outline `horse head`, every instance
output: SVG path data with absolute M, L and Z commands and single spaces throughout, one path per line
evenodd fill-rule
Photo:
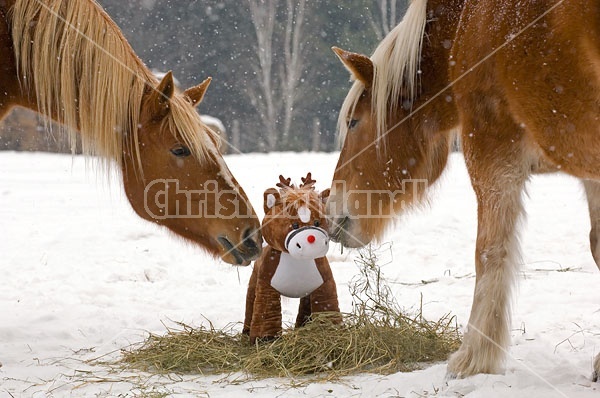
M 131 140 L 132 144 L 124 148 L 122 167 L 125 191 L 134 210 L 143 218 L 164 226 L 188 240 L 199 244 L 228 263 L 239 265 L 247 265 L 260 254 L 261 248 L 260 223 L 246 195 L 226 165 L 218 149 L 218 139 L 203 123 L 194 108 L 202 101 L 210 79 L 181 93 L 176 92 L 172 75 L 169 71 L 157 86 L 147 83 L 142 100 L 138 127 Z
M 354 82 L 345 100 L 339 115 L 338 128 L 343 139 L 343 145 L 335 171 L 330 195 L 327 205 L 332 239 L 348 247 L 361 247 L 381 236 L 390 222 L 408 206 L 422 197 L 429 183 L 437 178 L 443 169 L 448 155 L 448 138 L 438 132 L 437 118 L 430 117 L 429 108 L 419 109 L 416 83 L 405 77 L 414 66 L 407 66 L 400 72 L 389 69 L 401 62 L 384 61 L 383 57 L 411 58 L 404 54 L 394 56 L 385 51 L 376 51 L 372 58 L 333 47 L 334 52 L 353 76 Z

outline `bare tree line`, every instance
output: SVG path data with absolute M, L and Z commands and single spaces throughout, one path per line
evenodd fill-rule
M 378 40 L 382 40 L 398 23 L 398 5 L 397 0 L 377 0 L 376 3 L 377 7 L 368 14 L 369 21 L 373 30 L 377 36 Z
M 212 75 L 214 79 L 200 112 L 220 117 L 227 127 L 232 152 L 252 150 L 309 149 L 335 148 L 335 121 L 339 107 L 348 86 L 348 74 L 329 50 L 332 45 L 340 45 L 350 50 L 368 53 L 373 50 L 377 42 L 398 23 L 408 0 L 354 0 L 342 3 L 326 0 L 205 0 L 186 3 L 133 0 L 127 5 L 118 0 L 99 0 L 119 25 L 142 59 L 152 67 L 163 70 L 173 69 L 184 88 L 198 82 L 188 78 L 201 79 Z M 27 145 L 18 145 L 19 123 L 27 116 L 10 117 L 11 128 L 0 129 L 0 149 L 32 148 L 33 138 L 27 140 Z M 196 42 L 201 51 L 189 51 L 190 45 Z M 338 15 L 346 15 L 355 19 L 343 21 Z M 10 143 L 4 138 L 9 131 Z M 321 105 L 325 99 L 329 105 Z M 240 31 L 236 33 L 231 26 Z
M 295 111 L 295 106 L 302 96 L 302 91 L 299 84 L 304 70 L 307 66 L 305 62 L 305 18 L 307 13 L 316 12 L 309 7 L 315 7 L 315 2 L 309 3 L 305 0 L 247 0 L 256 37 L 254 48 L 257 62 L 252 66 L 255 77 L 255 84 L 247 91 L 250 100 L 258 113 L 265 128 L 268 150 L 274 150 L 279 142 L 288 140 Z M 398 0 L 377 0 L 366 16 L 379 41 L 398 24 Z M 279 64 L 277 69 L 275 63 L 274 36 L 278 33 L 275 28 L 277 9 L 285 5 L 285 24 L 284 39 L 279 50 L 284 54 L 284 62 Z M 319 120 L 314 120 L 313 125 L 313 135 L 318 133 Z M 312 140 L 313 148 L 318 140 L 314 136 Z
M 284 62 L 275 66 L 274 47 L 274 42 L 276 14 L 278 8 L 283 2 L 279 0 L 247 0 L 250 11 L 251 19 L 256 35 L 256 42 L 254 47 L 257 61 L 252 67 L 256 80 L 256 84 L 250 86 L 247 92 L 250 100 L 256 109 L 266 130 L 267 150 L 274 150 L 280 140 L 285 142 L 289 136 L 294 112 L 294 106 L 300 95 L 298 87 L 305 66 L 304 59 L 305 55 L 304 28 L 304 21 L 307 5 L 306 0 L 285 0 L 286 13 L 284 39 L 281 44 Z

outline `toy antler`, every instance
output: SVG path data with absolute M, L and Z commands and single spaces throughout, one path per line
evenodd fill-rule
M 315 189 L 314 186 L 316 182 L 316 180 L 313 180 L 311 174 L 311 172 L 309 172 L 305 178 L 301 178 L 302 182 L 303 183 L 299 186 L 302 188 L 313 189 Z
M 280 182 L 276 184 L 276 186 L 285 190 L 294 188 L 292 184 L 291 183 L 291 178 L 284 178 L 281 174 L 279 177 Z

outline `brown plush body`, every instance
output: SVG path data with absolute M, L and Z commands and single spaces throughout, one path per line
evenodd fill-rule
M 262 226 L 262 232 L 267 244 L 260 258 L 255 262 L 247 293 L 244 327 L 243 333 L 249 334 L 251 341 L 276 337 L 282 331 L 281 296 L 300 298 L 299 310 L 296 320 L 296 328 L 304 325 L 313 313 L 324 312 L 339 312 L 336 286 L 326 255 L 329 239 L 324 211 L 324 205 L 329 193 L 329 189 L 319 194 L 315 190 L 309 173 L 299 188 L 289 185 L 289 181 L 280 177 L 279 190 L 272 188 L 265 191 L 265 216 Z M 341 316 L 332 318 L 334 322 L 341 322 Z

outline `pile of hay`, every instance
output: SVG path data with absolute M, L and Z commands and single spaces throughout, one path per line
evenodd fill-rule
M 151 335 L 140 347 L 124 350 L 121 364 L 146 371 L 164 373 L 186 373 L 215 374 L 242 372 L 256 378 L 300 376 L 309 374 L 325 378 L 330 378 L 363 372 L 380 373 L 384 374 L 417 369 L 424 363 L 445 360 L 450 353 L 458 348 L 460 339 L 453 317 L 446 316 L 436 322 L 424 320 L 420 313 L 413 316 L 403 313 L 395 301 L 379 269 L 375 252 L 370 248 L 360 253 L 357 262 L 361 274 L 352 282 L 353 312 L 345 315 L 343 325 L 334 325 L 327 321 L 327 314 L 321 314 L 301 329 L 285 329 L 281 337 L 275 340 L 251 345 L 248 338 L 237 331 L 240 325 L 233 325 L 224 329 L 206 328 L 195 328 L 182 324 L 176 329 L 168 329 L 165 336 Z

